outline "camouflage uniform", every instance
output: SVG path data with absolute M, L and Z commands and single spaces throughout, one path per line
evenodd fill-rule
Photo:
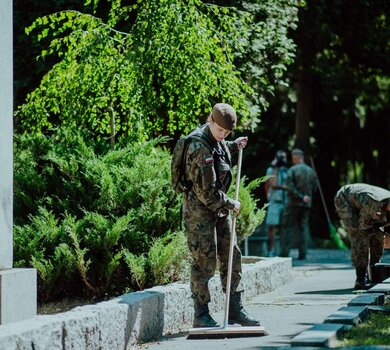
M 390 199 L 390 191 L 374 186 L 367 184 L 358 183 L 344 186 L 336 193 L 334 203 L 342 224 L 348 235 L 351 245 L 351 258 L 357 272 L 361 271 L 361 274 L 365 274 L 369 263 L 373 265 L 379 261 L 383 253 L 384 239 L 384 234 L 379 227 L 390 225 L 390 220 L 389 215 L 386 211 L 386 206 Z
M 305 195 L 312 198 L 312 194 L 316 187 L 314 170 L 303 162 L 298 164 L 294 165 L 289 169 L 285 185 L 287 189 L 287 196 L 284 210 L 282 218 L 282 222 L 280 242 L 281 248 L 281 256 L 287 256 L 295 241 L 298 246 L 299 254 L 299 258 L 304 259 L 307 251 L 307 241 L 310 234 L 309 229 L 309 217 L 311 205 L 311 200 L 307 203 L 302 202 Z
M 210 278 L 214 275 L 216 267 L 216 261 L 218 257 L 220 264 L 220 276 L 223 290 L 226 291 L 226 285 L 229 253 L 230 237 L 232 226 L 232 220 L 228 210 L 234 209 L 234 201 L 226 195 L 231 182 L 231 151 L 238 151 L 238 145 L 232 141 L 228 142 L 224 140 L 220 142 L 215 141 L 207 124 L 200 129 L 202 136 L 206 138 L 212 150 L 201 141 L 194 138 L 189 145 L 186 157 L 186 175 L 193 185 L 191 190 L 184 195 L 183 209 L 188 245 L 192 255 L 191 278 L 192 298 L 202 305 L 210 302 L 210 295 L 208 285 Z M 236 292 L 241 278 L 241 251 L 235 244 L 233 258 L 231 292 Z

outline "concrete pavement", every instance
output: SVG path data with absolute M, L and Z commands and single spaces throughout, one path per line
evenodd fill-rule
M 290 346 L 291 339 L 298 334 L 315 324 L 322 323 L 325 318 L 347 304 L 357 294 L 353 294 L 353 286 L 355 278 L 354 270 L 351 264 L 349 251 L 313 249 L 308 252 L 307 259 L 303 261 L 293 259 L 292 281 L 272 292 L 258 295 L 245 304 L 247 311 L 261 322 L 269 335 L 261 337 L 247 337 L 217 340 L 186 340 L 186 333 L 167 336 L 157 342 L 138 345 L 137 349 L 160 350 L 188 349 L 195 350 L 223 349 L 262 350 Z M 223 322 L 223 311 L 214 315 L 217 321 Z M 382 261 L 390 262 L 390 253 L 386 251 Z M 297 251 L 292 250 L 291 256 L 297 256 Z

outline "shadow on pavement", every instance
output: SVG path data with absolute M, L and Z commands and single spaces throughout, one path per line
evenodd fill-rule
M 329 290 L 323 290 L 317 291 L 319 290 L 313 291 L 297 292 L 294 294 L 323 294 L 342 295 L 353 294 L 354 289 L 353 288 L 349 288 L 347 289 Z

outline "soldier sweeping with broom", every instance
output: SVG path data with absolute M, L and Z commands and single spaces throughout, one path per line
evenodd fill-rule
M 341 220 L 342 225 L 346 231 L 351 244 L 351 259 L 356 271 L 355 289 L 368 289 L 370 284 L 367 278 L 367 269 L 369 265 L 374 265 L 379 262 L 383 254 L 385 233 L 390 229 L 390 191 L 376 186 L 361 183 L 357 183 L 343 186 L 336 194 L 334 201 L 337 212 Z
M 231 152 L 236 152 L 245 147 L 248 140 L 245 136 L 232 141 L 224 140 L 236 126 L 237 118 L 235 110 L 228 104 L 218 103 L 214 107 L 205 125 L 188 135 L 182 146 L 178 143 L 174 150 L 172 172 L 173 186 L 176 190 L 184 192 L 183 205 L 183 213 L 189 248 L 192 256 L 191 277 L 191 290 L 194 303 L 194 327 L 215 327 L 219 326 L 210 314 L 208 305 L 210 301 L 208 282 L 215 273 L 217 258 L 220 264 L 220 277 L 224 292 L 230 289 L 229 324 L 237 323 L 246 326 L 260 326 L 259 322 L 249 316 L 242 306 L 241 293 L 238 289 L 241 278 L 241 253 L 238 246 L 234 245 L 231 275 L 231 285 L 227 288 L 230 237 L 232 230 L 232 218 L 230 212 L 238 213 L 240 209 L 240 201 L 227 197 L 227 192 L 232 181 L 231 166 Z M 175 152 L 183 153 L 184 175 L 179 175 L 180 167 L 174 167 L 174 159 L 180 158 Z

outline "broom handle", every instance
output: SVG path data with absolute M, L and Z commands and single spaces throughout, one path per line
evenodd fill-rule
M 328 224 L 329 226 L 331 225 L 330 216 L 328 210 L 323 193 L 319 179 L 315 167 L 314 162 L 312 157 L 310 157 L 310 161 L 315 174 L 316 180 L 323 206 Z
M 231 285 L 232 273 L 233 255 L 234 247 L 236 239 L 236 229 L 237 213 L 233 212 L 232 228 L 230 240 L 230 244 L 228 266 L 228 272 L 226 286 L 226 293 L 225 310 L 224 323 L 223 327 L 226 328 L 228 325 L 229 311 L 230 297 Z M 238 158 L 238 167 L 236 179 L 235 194 L 235 198 L 234 196 L 235 201 L 238 201 L 239 195 L 239 190 L 241 174 L 241 170 L 243 150 L 244 149 L 240 148 Z

